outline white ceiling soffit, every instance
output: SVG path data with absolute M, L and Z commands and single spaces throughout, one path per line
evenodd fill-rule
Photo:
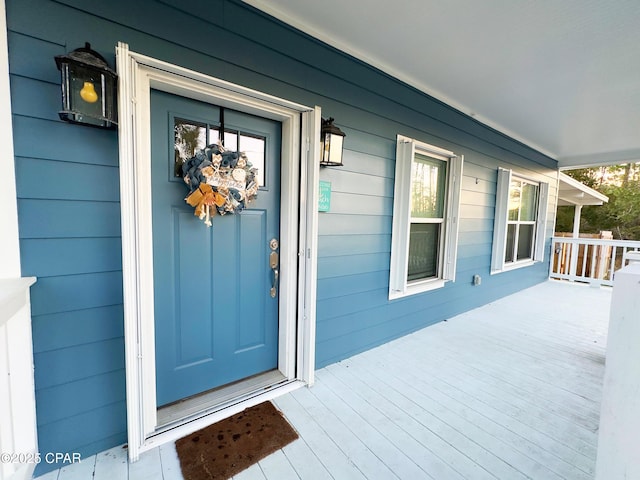
M 244 0 L 249 4 L 311 35 L 380 69 L 472 116 L 478 120 L 558 160 L 561 168 L 640 161 L 640 0 L 634 0 L 377 0 Z
M 560 171 L 559 179 L 558 206 L 575 205 L 601 205 L 608 202 L 608 197 L 565 174 Z

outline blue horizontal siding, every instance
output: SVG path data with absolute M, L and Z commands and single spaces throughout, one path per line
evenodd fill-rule
M 113 272 L 93 273 L 89 274 L 47 277 L 41 278 L 32 288 L 32 314 L 33 316 L 122 304 L 122 271 Z
M 483 232 L 488 231 L 493 232 L 493 218 L 478 218 L 474 219 L 470 218 L 462 219 L 459 225 L 459 232 Z
M 489 245 L 476 249 L 479 253 L 475 256 L 461 257 L 458 258 L 457 267 L 457 278 L 463 278 L 462 274 L 465 273 L 489 275 L 490 269 L 490 258 L 491 246 Z
M 350 295 L 377 289 L 386 282 L 388 285 L 389 273 L 389 269 L 384 269 L 386 270 L 370 272 L 359 274 L 352 274 L 338 277 L 334 276 L 324 279 L 318 278 L 318 288 L 317 297 L 318 301 L 330 299 L 337 297 Z
M 38 353 L 107 340 L 124 337 L 123 304 L 57 313 L 33 316 L 33 332 L 34 352 Z
M 363 173 L 372 176 L 390 178 L 394 178 L 395 172 L 395 164 L 394 160 L 395 152 L 395 143 L 393 152 L 388 152 L 388 156 L 379 156 L 366 150 L 364 151 L 356 150 L 356 146 L 349 142 L 349 149 L 345 149 L 343 155 L 343 165 L 340 170 L 345 173 L 345 171 Z M 322 169 L 322 173 L 330 174 L 336 169 Z M 353 137 L 358 137 L 363 134 L 360 132 L 353 132 Z M 380 143 L 379 138 L 377 142 L 369 141 L 368 148 L 374 143 Z M 385 149 L 383 144 L 379 150 Z M 367 150 L 376 150 L 371 148 Z
M 38 425 L 44 425 L 87 413 L 106 406 L 120 402 L 125 401 L 125 373 L 123 369 L 102 374 L 95 375 L 78 380 L 38 390 L 36 398 L 38 417 Z
M 13 114 L 44 119 L 47 120 L 58 121 L 58 115 L 57 113 L 60 109 L 60 85 L 57 84 L 13 75 L 11 79 L 10 86 L 11 90 L 12 102 L 15 107 L 12 111 Z
M 6 0 L 22 268 L 24 274 L 40 277 L 32 291 L 40 451 L 80 451 L 88 454 L 126 440 L 123 374 L 123 329 L 118 151 L 117 132 L 75 126 L 59 121 L 59 74 L 52 58 L 88 42 L 113 65 L 116 41 L 128 42 L 132 50 L 299 103 L 322 106 L 324 117 L 333 116 L 345 134 L 344 167 L 321 169 L 320 178 L 332 183 L 331 211 L 319 214 L 317 363 L 320 367 L 545 279 L 547 267 L 543 264 L 498 275 L 489 276 L 497 168 L 510 168 L 550 184 L 550 206 L 557 193 L 555 161 L 490 128 L 435 99 L 236 0 L 151 0 L 102 2 L 98 0 Z M 465 155 L 461 202 L 457 281 L 442 289 L 391 302 L 387 300 L 393 206 L 396 137 L 399 133 Z M 475 273 L 483 276 L 482 286 L 473 287 L 470 280 Z
M 319 230 L 321 235 L 337 235 L 342 234 L 346 235 L 375 234 L 391 234 L 391 216 L 358 215 L 338 214 L 325 214 L 319 215 Z
M 76 452 L 81 454 L 81 459 L 97 452 L 96 448 L 105 449 L 118 444 L 126 442 L 126 430 L 122 428 L 126 423 L 126 405 L 123 400 L 97 409 L 58 421 L 39 426 L 38 430 L 39 448 L 40 452 Z M 41 465 L 41 471 L 51 469 L 51 465 Z
M 318 253 L 320 257 L 342 256 L 347 255 L 378 253 L 390 253 L 391 236 L 387 234 L 374 235 L 372 234 L 363 234 L 361 235 L 323 235 L 318 237 Z
M 390 161 L 389 170 L 386 176 L 393 177 L 395 170 L 395 163 L 396 141 L 396 137 L 387 133 L 384 135 L 378 135 L 370 132 L 364 131 L 360 128 L 354 127 L 345 126 L 340 127 L 349 138 L 349 141 L 345 147 L 345 151 L 348 157 L 351 152 L 358 152 L 366 155 L 362 157 L 364 162 L 371 161 L 378 163 L 378 158 L 386 159 Z
M 48 82 L 59 87 L 60 81 L 60 72 L 55 68 L 51 68 L 51 62 L 55 55 L 66 54 L 64 44 L 57 44 L 37 38 L 29 34 L 25 35 L 9 30 L 8 35 L 8 40 L 11 46 L 9 53 L 9 66 L 13 82 L 16 76 Z M 37 54 L 28 55 L 27 52 L 37 52 Z M 11 10 L 11 5 L 8 1 L 7 8 Z M 36 32 L 31 31 L 32 34 Z
M 112 131 L 89 128 L 83 128 L 59 121 L 53 121 L 17 115 L 13 115 L 14 133 L 14 150 L 17 157 L 37 158 L 62 161 L 71 161 L 75 163 L 82 163 L 118 166 L 118 147 L 116 134 Z M 12 110 L 17 107 L 12 100 Z
M 358 193 L 344 193 L 331 190 L 330 212 L 341 214 L 360 214 L 365 215 L 372 211 L 376 211 L 383 215 L 392 215 L 393 207 L 393 199 L 389 197 L 385 197 Z
M 462 245 L 487 245 L 492 243 L 493 233 L 492 231 L 477 231 L 473 232 L 463 231 L 459 233 L 458 238 L 458 242 Z
M 16 169 L 18 181 L 17 187 L 20 192 L 20 197 L 25 199 L 68 200 L 119 202 L 119 170 L 114 166 L 110 166 L 29 158 L 16 157 Z M 36 177 L 43 178 L 53 178 L 60 177 L 61 181 L 51 182 L 44 182 L 36 181 Z
M 124 345 L 121 338 L 109 340 L 51 351 L 33 354 L 36 364 L 34 375 L 40 390 L 57 385 L 61 385 L 78 380 L 106 373 L 124 368 Z
M 366 195 L 372 195 L 392 198 L 394 186 L 393 178 L 388 178 L 376 176 L 365 173 L 357 173 L 346 170 L 339 171 L 335 169 L 323 169 L 320 176 L 322 180 L 330 181 L 332 185 L 332 192 L 339 192 Z
M 374 253 L 372 254 L 363 254 L 343 256 L 338 256 L 320 257 L 318 260 L 318 279 L 355 274 L 374 272 L 389 266 L 389 253 Z
M 120 207 L 118 202 L 94 202 L 58 200 L 30 199 L 18 199 L 19 226 L 21 238 L 58 238 L 81 237 L 120 237 Z
M 368 309 L 377 309 L 384 306 L 388 303 L 386 298 L 388 294 L 388 286 L 387 288 L 372 290 L 360 293 L 354 293 L 324 300 L 318 300 L 317 305 L 317 315 L 324 323 L 329 319 L 346 315 L 362 311 L 364 305 Z
M 71 275 L 100 272 L 116 271 L 121 270 L 121 239 L 117 237 L 97 237 L 93 238 L 58 238 L 24 239 L 20 242 L 22 265 L 22 270 L 25 275 L 36 275 L 40 278 L 63 275 Z

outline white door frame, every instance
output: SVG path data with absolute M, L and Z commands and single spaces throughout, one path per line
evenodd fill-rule
M 119 43 L 116 49 L 116 60 L 119 77 L 119 145 L 121 204 L 128 442 L 130 460 L 135 461 L 142 452 L 178 438 L 253 405 L 313 382 L 315 347 L 315 297 L 317 278 L 317 214 L 319 163 L 320 109 L 303 106 L 130 51 L 127 44 Z M 265 393 L 210 411 L 168 430 L 157 430 L 154 323 L 153 257 L 151 203 L 151 179 L 150 94 L 152 88 L 276 120 L 282 122 L 282 152 L 280 257 L 282 274 L 280 278 L 278 369 L 289 381 Z

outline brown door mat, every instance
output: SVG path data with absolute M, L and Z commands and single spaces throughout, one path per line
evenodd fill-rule
M 176 447 L 184 480 L 228 479 L 272 453 L 282 448 L 298 438 L 298 434 L 271 402 L 264 402 L 176 441 Z

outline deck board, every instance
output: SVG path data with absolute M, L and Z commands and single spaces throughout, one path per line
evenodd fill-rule
M 431 480 L 588 480 L 594 476 L 599 415 L 611 291 L 549 281 L 317 371 L 317 383 L 312 389 L 300 389 L 275 400 L 301 438 L 234 477 L 234 480 L 422 479 Z M 95 472 L 95 480 L 110 478 L 182 480 L 174 445 L 170 444 L 143 454 L 137 464 L 126 463 L 126 449 L 117 447 L 40 478 L 39 480 L 73 480 Z

